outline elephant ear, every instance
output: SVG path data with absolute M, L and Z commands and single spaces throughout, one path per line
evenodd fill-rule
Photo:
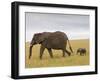
M 41 43 L 45 40 L 45 38 L 43 34 L 44 33 L 40 33 L 36 34 L 38 35 L 38 40 L 36 42 L 40 44 Z

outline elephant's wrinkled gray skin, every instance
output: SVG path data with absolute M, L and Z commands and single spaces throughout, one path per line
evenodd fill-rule
M 86 49 L 84 48 L 78 48 L 77 51 L 77 55 L 79 52 L 81 56 L 84 55 L 86 55 Z
M 48 32 L 38 33 L 34 34 L 34 35 L 31 41 L 30 46 L 30 47 L 29 51 L 30 49 L 29 54 L 29 60 L 31 58 L 32 50 L 33 45 L 37 44 L 41 44 L 40 51 L 40 59 L 42 59 L 42 57 L 43 53 L 46 47 L 49 53 L 51 58 L 53 58 L 52 48 L 53 49 L 62 50 L 63 52 L 63 57 L 65 57 L 65 53 L 66 53 L 70 56 L 71 53 L 68 51 L 66 49 L 67 42 L 68 42 L 70 50 L 71 50 L 72 53 L 73 51 L 71 47 L 70 43 L 66 34 L 62 32 L 58 31 L 54 32 Z

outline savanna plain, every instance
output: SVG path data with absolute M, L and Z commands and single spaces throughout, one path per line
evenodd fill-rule
M 32 55 L 31 59 L 27 58 L 29 57 L 29 42 L 26 42 L 25 45 L 25 68 L 33 68 L 48 67 L 57 67 L 72 66 L 78 66 L 89 65 L 89 59 L 90 55 L 89 50 L 89 39 L 82 39 L 78 40 L 70 40 L 71 45 L 73 50 L 73 53 L 71 53 L 71 56 L 68 56 L 66 53 L 65 57 L 62 57 L 62 50 L 52 50 L 54 58 L 50 58 L 50 56 L 46 48 L 43 54 L 42 59 L 42 61 L 39 57 L 40 49 L 40 45 L 38 44 L 33 46 L 32 51 Z M 85 48 L 86 50 L 86 55 L 81 56 L 80 54 L 75 54 L 77 53 L 77 49 L 80 48 Z M 66 49 L 70 51 L 69 47 L 67 44 Z

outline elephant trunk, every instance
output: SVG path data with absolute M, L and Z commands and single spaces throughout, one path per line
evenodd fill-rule
M 29 60 L 31 58 L 32 54 L 32 47 L 34 46 L 30 45 L 29 52 Z
M 35 45 L 36 44 L 32 38 L 31 44 L 30 42 L 29 53 L 29 60 L 31 58 L 32 54 L 32 49 L 33 45 Z

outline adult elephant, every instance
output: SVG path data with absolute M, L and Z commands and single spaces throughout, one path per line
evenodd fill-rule
M 32 49 L 33 45 L 40 44 L 41 44 L 40 51 L 40 59 L 42 59 L 43 51 L 44 53 L 44 51 L 46 47 L 49 53 L 51 58 L 53 58 L 52 48 L 53 49 L 62 50 L 63 52 L 63 57 L 65 57 L 65 53 L 67 53 L 70 57 L 71 52 L 73 52 L 73 51 L 70 44 L 69 40 L 67 36 L 64 32 L 57 31 L 55 32 L 48 32 L 38 33 L 34 34 L 34 35 L 32 39 L 30 44 L 29 55 L 29 60 L 31 57 L 32 53 Z M 70 52 L 67 50 L 66 49 L 67 42 L 68 42 L 70 50 L 72 51 Z

